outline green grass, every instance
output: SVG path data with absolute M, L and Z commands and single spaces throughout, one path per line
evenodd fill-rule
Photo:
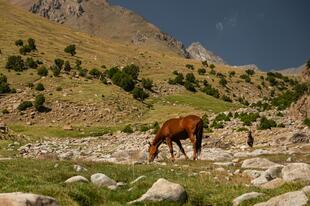
M 171 96 L 167 96 L 167 100 L 173 102 L 177 104 L 181 104 L 193 107 L 197 109 L 209 112 L 213 112 L 217 113 L 222 112 L 233 109 L 236 109 L 240 107 L 240 105 L 230 103 L 220 100 L 208 95 L 206 95 L 202 93 L 188 93 L 190 92 L 179 95 Z
M 65 185 L 64 182 L 69 177 L 79 174 L 73 170 L 73 166 L 76 162 L 41 160 L 15 159 L 17 160 L 5 161 L 0 161 L 0 192 L 11 192 L 16 191 L 29 192 L 46 195 L 54 197 L 64 206 L 86 205 L 88 206 L 111 205 L 123 205 L 127 202 L 135 199 L 142 195 L 157 179 L 162 177 L 179 184 L 183 185 L 187 192 L 189 197 L 188 201 L 185 205 L 231 205 L 232 199 L 244 193 L 252 191 L 264 192 L 266 195 L 256 200 L 245 203 L 244 206 L 253 204 L 259 201 L 264 201 L 273 196 L 302 188 L 303 183 L 287 184 L 276 190 L 262 190 L 252 187 L 246 187 L 239 183 L 245 180 L 241 177 L 233 177 L 231 181 L 225 181 L 225 175 L 216 174 L 213 167 L 209 165 L 207 169 L 211 171 L 211 175 L 188 176 L 191 174 L 207 168 L 207 162 L 180 162 L 189 164 L 190 167 L 173 166 L 168 164 L 167 166 L 150 165 L 118 165 L 102 163 L 96 163 L 78 162 L 89 170 L 80 174 L 90 179 L 91 174 L 99 172 L 103 173 L 116 180 L 128 183 L 141 175 L 148 177 L 136 184 L 131 191 L 127 191 L 132 185 L 127 185 L 114 192 L 104 188 L 98 188 L 90 184 L 80 184 Z M 148 203 L 139 205 L 176 205 L 168 203 Z M 53 167 L 56 163 L 60 164 L 58 168 Z M 215 175 L 219 177 L 219 181 L 213 178 Z

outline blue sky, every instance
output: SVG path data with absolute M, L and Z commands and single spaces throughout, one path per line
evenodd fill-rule
M 232 65 L 257 64 L 261 69 L 267 70 L 281 68 L 297 67 L 304 63 L 310 56 L 310 0 L 190 0 L 110 0 L 111 3 L 125 7 L 136 12 L 160 28 L 163 32 L 167 32 L 183 42 L 187 46 L 192 42 L 199 41 L 207 48 L 223 58 L 228 63 Z

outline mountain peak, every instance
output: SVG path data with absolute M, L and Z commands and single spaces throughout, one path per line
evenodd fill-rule
M 187 50 L 189 53 L 191 58 L 202 61 L 204 61 L 206 60 L 211 63 L 221 64 L 225 64 L 224 60 L 220 57 L 216 55 L 210 51 L 205 48 L 200 42 L 193 42 L 187 49 Z

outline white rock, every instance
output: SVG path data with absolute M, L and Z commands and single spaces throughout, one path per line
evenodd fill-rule
M 260 188 L 267 189 L 274 189 L 280 187 L 284 184 L 285 184 L 285 183 L 282 178 L 276 178 L 268 182 L 261 185 L 260 184 Z
M 161 178 L 156 181 L 148 191 L 139 198 L 135 200 L 128 203 L 131 204 L 138 202 L 145 201 L 161 201 L 165 200 L 169 201 L 173 201 L 177 202 L 182 203 L 186 202 L 187 198 L 187 194 L 183 187 L 177 183 L 173 183 L 165 179 Z
M 0 193 L 0 200 L 1 206 L 27 206 L 31 205 L 36 206 L 60 206 L 56 200 L 54 198 L 46 196 L 39 195 L 35 194 L 27 193 L 15 192 L 17 193 Z
M 87 171 L 87 169 L 79 165 L 74 165 L 73 167 L 76 172 L 82 172 Z
M 290 192 L 274 197 L 270 199 L 266 202 L 256 204 L 253 206 L 302 206 L 307 205 L 308 199 L 304 192 L 300 191 L 296 191 L 294 192 Z
M 228 161 L 233 159 L 233 155 L 229 152 L 225 150 L 218 148 L 208 148 L 203 150 L 202 151 L 201 158 L 202 160 L 217 161 Z
M 105 187 L 114 186 L 112 185 L 116 186 L 117 182 L 112 179 L 104 174 L 100 173 L 96 173 L 91 176 L 91 182 L 95 185 L 101 187 Z
M 140 176 L 131 182 L 130 183 L 130 184 L 134 184 L 141 180 L 142 179 L 146 178 L 147 177 L 143 175 L 141 176 Z
M 255 179 L 261 176 L 264 172 L 265 171 L 253 170 L 244 170 L 242 173 L 242 175 L 246 176 L 244 175 L 246 175 L 250 177 L 251 179 Z
M 89 182 L 88 179 L 84 178 L 86 177 L 80 176 L 74 176 L 70 178 L 65 181 L 65 183 L 70 184 L 68 183 L 83 182 Z
M 310 179 L 310 165 L 305 163 L 290 163 L 282 169 L 282 174 L 283 180 L 287 182 L 299 180 L 309 181 Z
M 245 168 L 260 169 L 267 169 L 273 166 L 280 166 L 280 164 L 275 163 L 265 158 L 251 158 L 253 159 L 248 159 L 244 160 L 241 166 L 241 168 Z
M 307 195 L 310 195 L 310 185 L 306 186 L 303 188 L 302 187 L 302 191 Z
M 272 179 L 274 179 L 280 177 L 281 177 L 281 172 L 283 168 L 283 166 L 281 165 L 279 166 L 273 166 L 269 168 L 264 172 L 266 176 L 268 176 Z
M 249 192 L 251 193 L 246 193 L 238 197 L 233 200 L 233 206 L 237 206 L 241 204 L 243 201 L 253 199 L 258 197 L 262 195 L 263 195 L 263 193 L 253 192 Z

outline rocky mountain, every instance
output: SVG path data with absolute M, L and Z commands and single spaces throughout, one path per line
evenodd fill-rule
M 249 69 L 252 70 L 259 71 L 260 70 L 257 65 L 253 64 L 249 64 L 247 65 L 233 66 L 231 67 L 236 68 L 247 70 Z
M 221 64 L 225 64 L 224 60 L 218 56 L 214 54 L 210 51 L 205 48 L 202 44 L 198 42 L 194 42 L 186 49 L 189 54 L 191 58 L 202 61 L 204 61 L 206 60 L 211 63 Z
M 118 6 L 111 5 L 107 0 L 55 0 L 8 0 L 13 4 L 17 5 L 34 13 L 61 24 L 67 25 L 76 30 L 96 36 L 112 39 L 124 43 L 131 43 L 139 46 L 153 49 L 159 51 L 164 51 L 173 52 L 188 58 L 189 55 L 182 43 L 168 34 L 161 32 L 159 28 L 145 20 L 144 18 L 125 8 Z
M 303 65 L 296 67 L 281 69 L 277 69 L 271 71 L 276 71 L 286 75 L 300 75 L 303 71 L 305 68 L 305 64 L 304 63 Z

